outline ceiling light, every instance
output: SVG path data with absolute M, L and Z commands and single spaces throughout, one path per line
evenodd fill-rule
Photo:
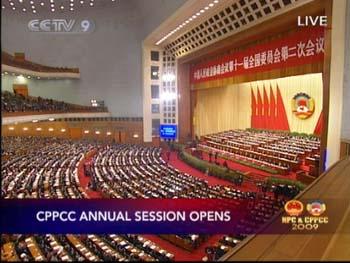
M 33 123 L 37 123 L 39 121 L 37 119 L 33 119 L 32 121 Z
M 84 0 L 80 1 L 80 4 L 84 4 L 84 1 L 82 1 Z
M 9 3 L 11 4 L 9 5 L 14 6 L 14 3 L 12 2 Z
M 47 120 L 52 121 L 54 121 L 56 119 L 51 117 Z
M 201 12 L 199 13 L 204 13 L 206 11 L 203 9 L 199 11 Z
M 70 6 L 73 7 L 74 5 L 74 3 L 70 3 Z
M 170 101 L 174 99 L 176 99 L 177 96 L 175 92 L 163 92 L 160 97 L 162 101 Z
M 56 10 L 53 8 L 50 10 L 53 12 Z
M 61 132 L 65 132 L 67 130 L 63 128 L 62 127 Z
M 109 136 L 113 133 L 110 132 L 105 133 L 108 135 L 106 136 Z
M 84 133 L 87 134 L 89 133 L 89 130 L 84 130 Z
M 28 79 L 32 78 L 30 77 L 32 76 L 27 76 Z
M 5 6 L 2 6 L 2 9 L 5 9 Z
M 54 3 L 54 0 L 50 0 L 50 3 Z
M 13 7 L 12 6 L 12 10 L 15 10 L 17 8 Z
M 192 19 L 194 19 L 198 16 L 194 15 L 193 14 Z
M 26 8 L 23 8 L 22 11 L 25 12 L 26 12 Z
M 214 0 L 214 2 L 216 5 L 219 1 L 220 0 Z
M 195 14 L 198 16 L 202 15 L 198 12 Z
M 35 131 L 41 131 L 43 129 L 39 127 L 35 129 L 37 130 Z
M 11 130 L 14 130 L 14 127 L 10 127 L 7 129 Z
M 31 6 L 32 9 L 35 9 L 35 6 Z
M 54 8 L 56 6 L 53 4 L 51 4 L 51 7 Z
M 95 131 L 95 134 L 100 134 L 100 131 Z
M 4 72 L 6 76 L 7 74 L 9 73 L 5 71 L 6 72 Z
M 34 3 L 34 1 L 30 1 L 30 4 L 33 5 Z
M 23 0 L 19 0 L 20 3 L 23 3 Z
M 44 2 L 41 2 L 40 5 L 43 6 L 44 6 Z
M 55 130 L 53 128 L 49 128 L 49 129 L 47 130 L 51 132 Z
M 203 9 L 208 10 L 209 8 L 209 6 L 207 6 Z
M 25 82 L 25 79 L 23 75 L 18 75 L 20 76 L 17 76 L 18 81 L 23 82 Z
M 70 11 L 74 11 L 74 7 L 73 9 L 71 6 Z
M 60 5 L 60 9 L 63 10 L 64 8 L 63 4 L 61 7 Z
M 23 131 L 27 131 L 29 129 L 27 127 L 23 127 Z
M 70 2 L 74 2 L 74 0 L 70 0 Z
M 39 75 L 37 78 L 38 79 L 40 79 Z M 34 9 L 33 12 L 35 11 Z
M 133 134 L 133 138 L 139 138 L 139 135 L 137 134 Z
M 215 4 L 211 3 L 210 2 L 209 7 L 213 7 L 214 5 Z
M 90 2 L 90 6 L 93 6 L 94 5 L 93 2 Z
M 36 10 L 31 11 L 34 13 L 36 13 Z
M 167 73 L 163 75 L 162 78 L 163 81 L 168 82 L 175 80 L 175 75 L 172 73 Z

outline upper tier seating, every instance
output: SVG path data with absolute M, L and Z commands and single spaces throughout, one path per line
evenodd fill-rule
M 79 73 L 79 69 L 77 68 L 57 67 L 53 67 L 47 66 L 37 63 L 32 62 L 27 60 L 19 59 L 6 52 L 2 51 L 2 64 L 10 66 L 29 70 L 39 72 L 51 72 L 56 73 L 60 72 L 69 73 Z
M 62 101 L 58 101 L 39 97 L 26 97 L 20 94 L 15 94 L 7 91 L 1 92 L 1 110 L 6 113 L 13 112 L 104 112 L 108 110 L 104 107 L 97 107 L 83 106 L 66 103 Z

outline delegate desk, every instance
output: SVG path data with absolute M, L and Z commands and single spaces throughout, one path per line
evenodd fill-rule
M 8 242 L 3 245 L 1 250 L 1 261 L 13 261 L 17 262 L 20 261 L 16 253 L 15 247 L 13 242 Z

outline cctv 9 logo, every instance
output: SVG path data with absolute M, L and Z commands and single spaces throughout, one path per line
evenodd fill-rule
M 95 26 L 92 20 L 86 19 L 79 21 L 72 19 L 68 20 L 64 19 L 50 19 L 40 20 L 37 19 L 29 21 L 28 26 L 29 30 L 33 32 L 56 33 L 90 33 L 94 31 Z

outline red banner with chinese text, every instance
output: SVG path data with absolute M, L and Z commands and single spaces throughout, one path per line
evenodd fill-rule
M 294 34 L 287 37 L 272 41 L 268 43 L 255 46 L 243 51 L 234 53 L 209 62 L 198 64 L 192 67 L 190 72 L 191 76 L 191 83 L 194 84 L 207 81 L 214 80 L 246 74 L 266 71 L 279 68 L 285 68 L 322 61 L 324 56 L 324 27 L 314 27 L 312 28 L 304 28 Z

